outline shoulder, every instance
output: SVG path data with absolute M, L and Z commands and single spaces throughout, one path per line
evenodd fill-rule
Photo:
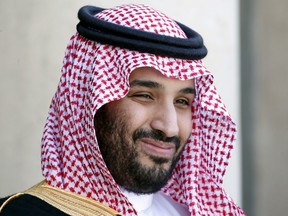
M 34 215 L 41 216 L 50 216 L 54 215 L 61 216 L 66 216 L 68 215 L 54 207 L 42 200 L 34 196 L 26 194 L 23 194 L 23 195 L 16 196 L 18 195 L 13 195 L 9 197 L 3 198 L 0 199 L 0 206 L 1 210 L 0 215 L 3 216 L 30 216 Z

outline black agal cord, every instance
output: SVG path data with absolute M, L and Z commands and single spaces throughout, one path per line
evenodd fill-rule
M 79 34 L 88 39 L 102 43 L 137 51 L 150 53 L 162 56 L 165 56 L 183 59 L 196 60 L 204 58 L 207 54 L 207 50 L 203 43 L 203 39 L 199 34 L 188 27 L 178 22 L 176 22 L 186 35 L 188 38 L 177 38 L 139 30 L 116 24 L 96 18 L 95 15 L 105 9 L 102 8 L 91 6 L 83 6 L 78 13 L 78 17 L 80 21 L 77 26 L 77 30 Z

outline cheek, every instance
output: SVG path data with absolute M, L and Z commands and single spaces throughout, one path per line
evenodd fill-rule
M 149 117 L 149 112 L 146 108 L 142 106 L 138 106 L 132 103 L 129 104 L 124 106 L 123 106 L 122 110 L 123 112 L 124 110 L 126 119 L 125 120 L 129 128 L 128 129 L 133 132 L 137 129 L 146 127 L 148 125 L 146 125 L 148 121 Z
M 178 123 L 180 132 L 180 136 L 182 140 L 186 142 L 190 135 L 192 130 L 192 115 L 188 114 L 186 115 L 181 115 L 178 119 Z

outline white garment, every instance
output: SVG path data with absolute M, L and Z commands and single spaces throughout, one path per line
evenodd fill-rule
M 178 203 L 168 196 L 161 192 L 158 192 L 154 194 L 144 195 L 140 195 L 123 190 L 123 192 L 128 199 L 133 205 L 138 214 L 138 216 L 160 216 L 158 215 L 165 216 L 189 216 L 190 214 L 188 210 L 185 206 Z

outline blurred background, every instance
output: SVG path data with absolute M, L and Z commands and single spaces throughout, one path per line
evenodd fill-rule
M 149 5 L 165 13 L 172 18 L 189 26 L 201 34 L 208 49 L 208 55 L 203 62 L 214 74 L 217 87 L 233 118 L 238 125 L 238 138 L 224 182 L 224 186 L 229 195 L 250 215 L 257 216 L 287 215 L 288 209 L 288 90 L 287 56 L 288 44 L 288 0 L 241 0 L 168 0 L 164 1 L 142 0 L 119 0 L 115 1 L 85 0 L 78 1 L 74 0 L 24 0 L 0 0 L 0 138 L 0 197 L 24 190 L 42 180 L 40 161 L 40 143 L 49 105 L 58 83 L 65 49 L 69 39 L 74 34 L 77 21 L 77 12 L 80 7 L 89 4 L 105 8 L 126 3 L 141 3 Z

